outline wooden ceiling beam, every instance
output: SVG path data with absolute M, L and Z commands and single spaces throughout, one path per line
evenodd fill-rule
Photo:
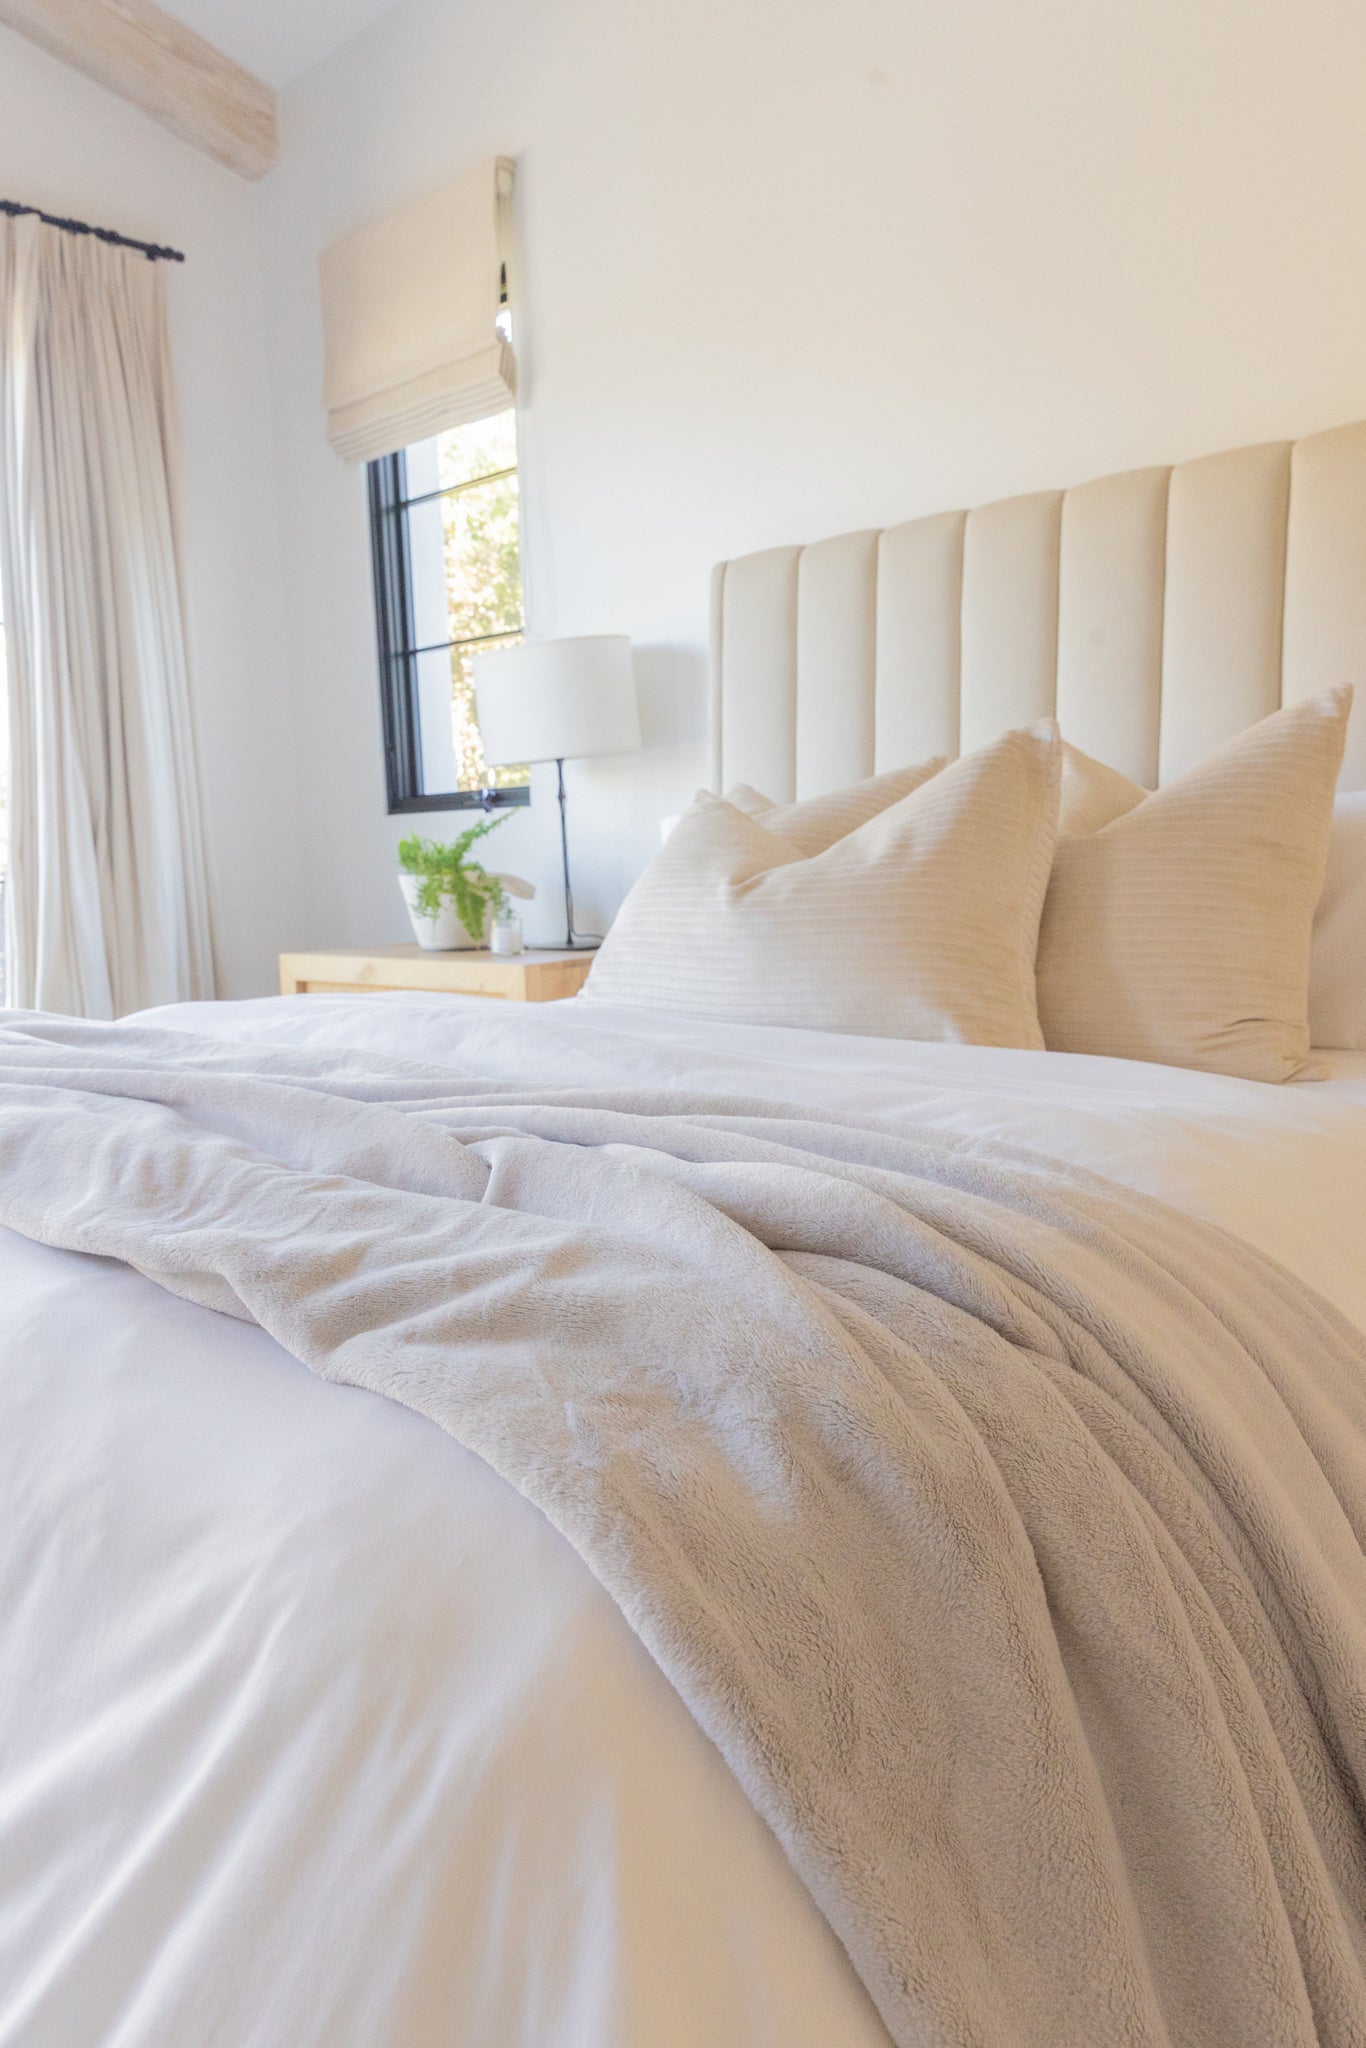
M 6 25 L 142 109 L 182 139 L 245 178 L 258 179 L 271 169 L 278 156 L 276 101 L 273 90 L 150 0 L 0 0 L 0 24 Z

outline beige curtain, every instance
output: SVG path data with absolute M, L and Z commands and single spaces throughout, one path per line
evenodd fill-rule
M 176 419 L 164 300 L 164 263 L 22 217 L 0 221 L 0 559 L 7 643 L 10 759 L 10 862 L 5 896 L 9 1002 L 97 1018 L 214 992 L 209 903 L 185 638 L 175 502 Z

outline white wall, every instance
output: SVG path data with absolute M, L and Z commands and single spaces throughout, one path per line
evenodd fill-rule
M 534 631 L 626 630 L 639 645 L 652 750 L 635 761 L 574 770 L 581 907 L 606 915 L 701 774 L 707 569 L 729 553 L 1277 435 L 1294 435 L 1366 413 L 1366 14 L 1349 0 L 700 0 L 682 9 L 622 0 L 407 0 L 284 95 L 283 162 L 265 190 L 271 336 L 295 678 L 307 758 L 312 914 L 318 939 L 358 942 L 401 933 L 383 801 L 362 477 L 338 464 L 322 442 L 315 254 L 335 235 L 497 149 L 518 155 L 525 291 L 523 309 L 525 540 Z M 554 819 L 542 783 L 532 819 L 505 828 L 501 857 L 555 885 Z
M 634 760 L 571 767 L 582 920 L 609 914 L 657 840 L 657 817 L 685 802 L 703 772 L 706 573 L 718 556 L 1273 435 L 1298 434 L 1366 413 L 1366 11 L 1350 0 L 696 0 L 687 9 L 611 0 L 405 0 L 283 95 L 283 161 L 262 187 L 247 187 L 15 36 L 0 30 L 0 182 L 5 194 L 176 242 L 191 259 L 169 282 L 184 418 L 190 624 L 225 983 L 230 993 L 269 989 L 280 946 L 402 936 L 391 862 L 401 823 L 385 817 L 363 478 L 334 459 L 322 436 L 316 254 L 333 236 L 497 149 L 520 163 L 524 507 L 531 624 L 540 634 L 623 629 L 637 641 L 649 749 Z M 500 860 L 549 886 L 528 928 L 557 934 L 555 815 L 542 776 L 535 805 L 499 833 Z
M 525 541 L 532 629 L 542 634 L 623 629 L 637 640 L 649 749 L 634 760 L 571 767 L 581 921 L 607 915 L 703 772 L 706 580 L 718 556 L 1366 415 L 1366 123 L 1366 13 L 1349 0 L 706 0 L 673 10 L 625 0 L 406 0 L 283 95 L 283 161 L 262 187 L 246 187 L 19 39 L 0 30 L 0 180 L 7 194 L 177 242 L 192 259 L 170 282 L 184 416 L 190 625 L 227 988 L 268 989 L 280 945 L 379 940 L 404 934 L 391 863 L 401 824 L 385 817 L 363 478 L 334 459 L 322 436 L 316 254 L 336 234 L 498 149 L 520 164 Z M 555 816 L 542 775 L 533 809 L 501 830 L 499 859 L 548 885 L 528 929 L 553 939 L 558 915 Z
M 6 30 L 0 30 L 0 195 L 182 248 L 189 259 L 168 275 L 169 308 L 182 414 L 187 603 L 222 985 L 228 994 L 256 993 L 272 986 L 276 951 L 306 935 L 281 592 L 266 363 L 259 228 L 260 194 L 159 129 L 147 118 Z

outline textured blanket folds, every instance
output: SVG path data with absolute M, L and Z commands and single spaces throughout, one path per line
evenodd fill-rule
M 438 1422 L 534 1501 L 584 1557 L 727 1759 L 837 1931 L 901 2048 L 1293 2048 L 1366 2042 L 1366 1340 L 1293 1279 L 1221 1232 L 1069 1167 L 972 1139 L 904 1136 L 765 1104 L 513 1088 L 350 1054 L 262 1051 L 147 1030 L 18 1017 L 0 1027 L 0 1221 L 41 1242 L 123 1260 L 180 1295 L 257 1322 L 321 1377 L 386 1393 Z

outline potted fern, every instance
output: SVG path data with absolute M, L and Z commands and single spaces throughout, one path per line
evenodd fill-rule
M 492 873 L 468 856 L 473 846 L 508 818 L 509 813 L 483 818 L 449 843 L 412 834 L 399 841 L 400 886 L 418 944 L 425 950 L 452 950 L 484 946 L 492 918 L 507 907 L 510 896 L 533 898 L 535 888 L 514 876 Z

